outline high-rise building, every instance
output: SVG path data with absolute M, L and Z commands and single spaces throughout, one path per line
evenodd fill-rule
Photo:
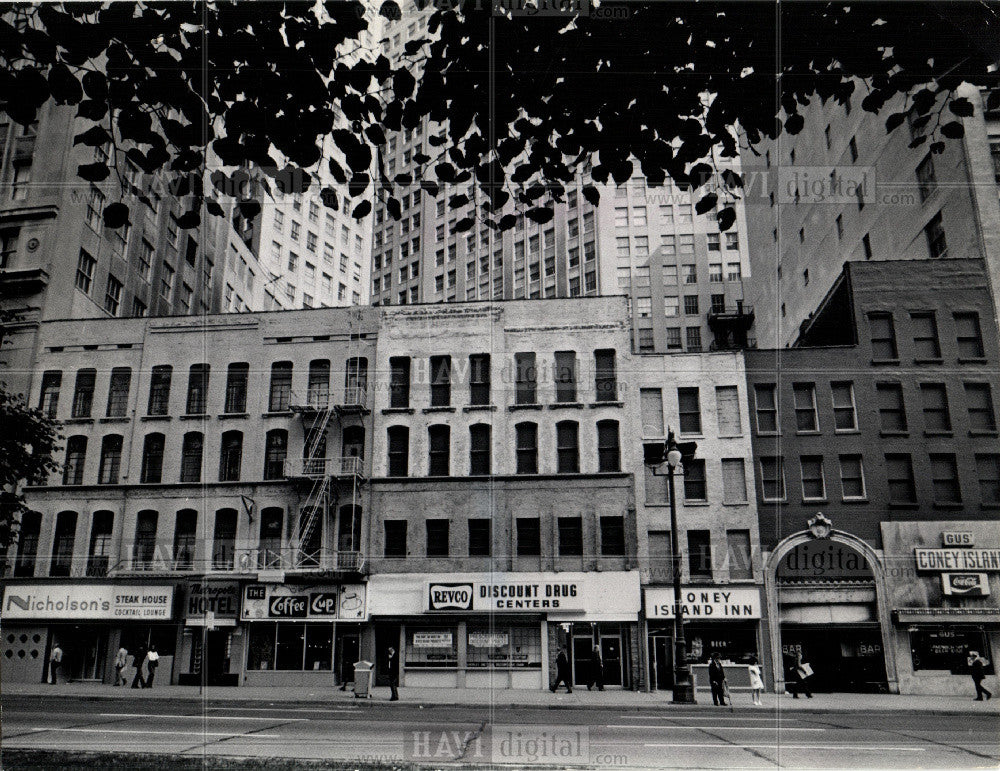
M 752 270 L 746 293 L 755 308 L 755 335 L 762 347 L 790 346 L 847 261 L 915 259 L 983 258 L 996 302 L 1000 302 L 1000 216 L 997 181 L 1000 177 L 1000 112 L 987 113 L 983 93 L 965 85 L 958 92 L 971 100 L 976 111 L 970 118 L 946 117 L 963 125 L 964 137 L 944 140 L 942 153 L 930 151 L 934 139 L 922 139 L 934 125 L 909 116 L 896 130 L 886 133 L 885 116 L 908 109 L 902 96 L 889 103 L 877 116 L 859 106 L 866 90 L 858 88 L 848 105 L 814 100 L 804 110 L 806 127 L 796 136 L 785 135 L 761 147 L 749 174 L 747 206 Z

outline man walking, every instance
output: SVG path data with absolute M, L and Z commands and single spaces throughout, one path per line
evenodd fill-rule
M 395 701 L 399 700 L 398 694 L 399 674 L 399 660 L 395 648 L 390 646 L 388 649 L 388 653 L 386 665 L 386 670 L 388 677 L 391 692 L 390 701 Z
M 569 665 L 565 647 L 559 649 L 556 661 L 557 669 L 557 675 L 555 683 L 550 688 L 551 693 L 555 693 L 560 683 L 565 684 L 568 693 L 572 693 Z
M 114 664 L 116 674 L 114 686 L 120 686 L 125 685 L 127 681 L 124 675 L 124 670 L 127 665 L 128 650 L 123 646 L 120 647 L 116 655 Z
M 63 656 L 63 652 L 57 641 L 52 650 L 50 657 L 50 664 L 49 668 L 50 684 L 57 684 L 57 673 L 59 668 L 60 668 Z
M 724 668 L 719 658 L 718 652 L 712 652 L 708 670 L 710 686 L 714 705 L 719 706 L 726 706 L 725 691 L 725 684 L 726 680 Z
M 974 700 L 982 702 L 984 694 L 988 702 L 992 697 L 992 693 L 984 688 L 982 684 L 985 678 L 985 668 L 988 662 L 975 651 L 970 651 L 969 656 L 970 671 L 976 690 L 976 696 Z
M 145 687 L 150 689 L 152 688 L 156 669 L 158 665 L 159 655 L 156 650 L 156 646 L 151 644 L 146 657 L 146 662 L 147 676 L 145 682 Z
M 600 648 L 594 645 L 592 652 L 590 677 L 587 686 L 589 692 L 595 684 L 600 692 L 604 690 L 603 665 Z
M 145 687 L 145 681 L 142 674 L 142 668 L 145 658 L 145 653 L 144 649 L 140 647 L 133 658 L 133 663 L 136 670 L 135 675 L 132 682 L 131 687 L 140 689 Z

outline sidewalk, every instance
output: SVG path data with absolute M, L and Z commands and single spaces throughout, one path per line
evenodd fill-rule
M 3 686 L 0 701 L 6 696 L 71 697 L 86 699 L 133 699 L 137 701 L 176 700 L 198 700 L 232 703 L 251 703 L 270 706 L 282 703 L 310 703 L 338 707 L 379 705 L 389 709 L 399 706 L 514 706 L 561 709 L 683 709 L 670 704 L 670 692 L 645 693 L 610 689 L 603 692 L 576 689 L 571 695 L 561 691 L 555 695 L 547 691 L 425 688 L 400 688 L 400 703 L 388 704 L 388 688 L 376 688 L 372 700 L 355 699 L 352 692 L 311 687 L 208 687 L 202 695 L 197 686 L 156 686 L 152 691 L 88 683 L 68 683 L 55 685 L 14 683 Z M 913 712 L 947 714 L 992 714 L 1000 717 L 1000 696 L 988 702 L 975 702 L 971 697 L 870 694 L 818 694 L 812 699 L 795 699 L 787 695 L 763 694 L 763 707 L 753 707 L 747 693 L 733 693 L 736 708 L 743 712 Z M 697 705 L 682 708 L 716 710 L 707 691 L 699 691 Z

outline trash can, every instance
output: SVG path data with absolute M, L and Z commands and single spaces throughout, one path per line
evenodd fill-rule
M 354 682 L 353 687 L 355 698 L 371 698 L 371 692 L 373 673 L 373 663 L 365 660 L 360 660 L 354 664 Z

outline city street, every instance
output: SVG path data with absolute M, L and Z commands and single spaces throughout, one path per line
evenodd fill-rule
M 671 708 L 546 709 L 531 707 L 446 706 L 428 707 L 407 703 L 291 703 L 274 705 L 213 701 L 206 705 L 190 700 L 79 699 L 8 696 L 3 701 L 3 750 L 81 751 L 163 754 L 177 757 L 260 758 L 343 761 L 360 768 L 406 765 L 473 768 L 505 763 L 511 766 L 669 768 L 856 768 L 973 768 L 1000 763 L 997 715 L 951 715 L 906 712 L 796 713 L 749 709 Z M 46 755 L 32 759 L 41 765 Z

